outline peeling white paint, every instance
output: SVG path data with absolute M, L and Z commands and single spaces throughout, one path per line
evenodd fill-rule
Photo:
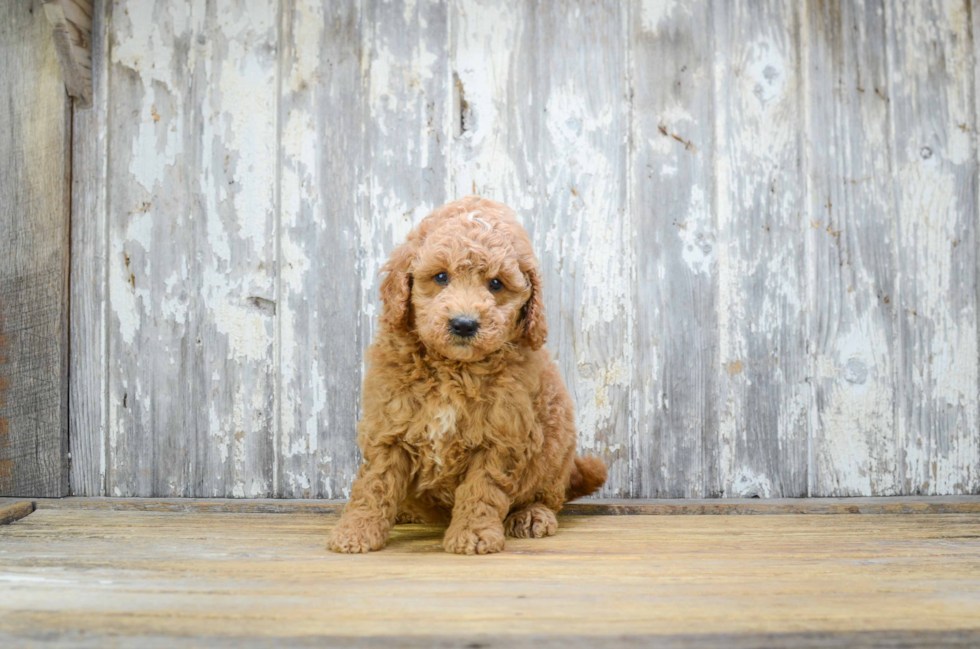
M 299 18 L 293 22 L 295 33 L 292 42 L 294 48 L 293 65 L 288 75 L 290 91 L 301 92 L 316 82 L 316 77 L 319 73 L 320 65 L 320 43 L 324 25 L 323 8 L 322 3 L 299 0 L 295 3 L 295 10 Z
M 266 317 L 254 309 L 227 301 L 214 303 L 211 308 L 216 329 L 228 337 L 230 359 L 253 361 L 261 361 L 267 358 L 273 340 Z
M 118 322 L 118 330 L 123 341 L 127 344 L 133 344 L 139 325 L 139 317 L 136 296 L 129 282 L 129 270 L 125 262 L 125 256 L 122 239 L 113 238 L 110 258 L 109 281 L 109 298 L 112 311 Z
M 126 11 L 130 17 L 130 35 L 112 48 L 112 61 L 136 71 L 139 75 L 145 91 L 142 100 L 138 131 L 132 142 L 132 156 L 129 170 L 133 177 L 148 193 L 152 193 L 157 185 L 163 182 L 166 168 L 175 164 L 178 156 L 182 151 L 182 142 L 179 135 L 183 129 L 182 114 L 177 110 L 173 124 L 167 119 L 161 119 L 161 111 L 170 115 L 175 81 L 173 71 L 174 49 L 163 37 L 159 26 L 152 18 L 156 4 L 154 0 L 129 0 Z
M 311 388 L 312 394 L 312 406 L 306 423 L 307 445 L 308 452 L 315 455 L 318 449 L 318 420 L 322 413 L 326 404 L 326 390 L 325 379 L 320 373 L 314 358 L 310 368 L 310 376 L 313 377 Z M 330 422 L 325 422 L 328 426 Z
M 547 101 L 546 122 L 551 146 L 563 169 L 546 189 L 548 195 L 569 193 L 573 197 L 567 210 L 573 215 L 569 233 L 570 245 L 562 252 L 579 262 L 577 270 L 581 273 L 581 322 L 588 333 L 600 325 L 624 319 L 631 309 L 630 256 L 622 254 L 626 239 L 625 219 L 618 214 L 608 214 L 609 206 L 621 211 L 621 194 L 617 180 L 623 172 L 619 156 L 609 159 L 608 136 L 617 110 L 609 105 L 594 113 L 586 103 L 584 94 L 574 87 L 560 86 L 552 89 Z
M 274 184 L 276 160 L 275 103 L 273 94 L 256 91 L 256 87 L 275 88 L 275 68 L 270 66 L 254 52 L 247 51 L 241 42 L 232 39 L 228 46 L 228 54 L 222 65 L 220 86 L 226 129 L 223 139 L 224 147 L 238 153 L 234 160 L 234 182 L 233 197 L 239 236 L 255 245 L 259 245 L 269 238 L 268 230 L 272 213 Z
M 232 410 L 232 429 L 233 437 L 231 441 L 233 449 L 233 479 L 232 496 L 238 498 L 245 498 L 245 438 L 247 434 L 246 417 L 246 395 L 243 387 L 240 383 L 236 390 Z
M 668 22 L 671 18 L 674 11 L 676 11 L 679 4 L 677 0 L 643 0 L 640 4 L 640 20 L 643 31 L 653 33 L 657 33 L 662 23 Z
M 714 240 L 714 228 L 710 206 L 706 201 L 703 189 L 697 185 L 691 185 L 690 206 L 687 220 L 676 226 L 677 235 L 683 242 L 682 258 L 693 273 L 707 275 L 715 273 L 714 263 L 716 255 Z
M 228 432 L 224 427 L 223 423 L 216 409 L 216 405 L 213 401 L 209 407 L 209 434 L 215 441 L 220 454 L 221 463 L 225 463 L 229 457 L 231 437 Z
M 529 160 L 513 160 L 509 151 L 508 136 L 519 142 L 526 138 L 518 124 L 513 124 L 505 111 L 508 107 L 510 71 L 518 72 L 510 62 L 515 40 L 525 27 L 519 20 L 520 3 L 474 3 L 458 16 L 455 55 L 456 68 L 468 107 L 465 119 L 465 130 L 456 141 L 456 193 L 460 196 L 474 192 L 489 198 L 506 201 L 522 219 L 522 211 L 534 210 L 538 204 L 533 176 L 537 171 Z M 514 130 L 498 128 L 499 124 L 509 124 Z
M 613 401 L 610 394 L 612 390 L 620 389 L 629 386 L 630 368 L 622 359 L 616 359 L 607 367 L 594 367 L 588 357 L 580 356 L 578 362 L 580 387 L 578 394 L 583 395 L 576 404 L 576 423 L 579 439 L 579 447 L 585 450 L 599 452 L 607 450 L 598 442 L 597 432 L 608 425 L 613 414 Z
M 466 2 L 449 7 L 451 33 L 429 38 L 433 6 L 412 1 L 363 29 L 356 114 L 364 123 L 342 136 L 363 140 L 365 161 L 352 161 L 350 193 L 363 209 L 344 216 L 339 244 L 359 253 L 356 269 L 325 268 L 319 256 L 333 227 L 323 206 L 337 198 L 323 189 L 324 136 L 338 125 L 321 122 L 323 96 L 352 80 L 330 76 L 342 62 L 325 56 L 335 15 L 327 4 L 297 0 L 282 79 L 278 79 L 277 6 L 258 0 L 208 9 L 206 4 L 124 0 L 113 13 L 113 91 L 133 119 L 119 121 L 109 182 L 127 199 L 114 202 L 108 241 L 112 378 L 103 468 L 110 494 L 129 495 L 146 484 L 132 454 L 134 430 L 149 432 L 172 402 L 134 365 L 154 349 L 172 365 L 199 343 L 212 391 L 206 421 L 213 495 L 350 495 L 353 432 L 332 418 L 334 371 L 322 354 L 322 310 L 361 305 L 359 340 L 369 342 L 377 312 L 377 272 L 395 244 L 438 203 L 474 191 L 511 204 L 531 232 L 544 265 L 552 348 L 575 398 L 582 449 L 614 457 L 614 489 L 648 463 L 668 476 L 697 467 L 687 479 L 701 487 L 707 474 L 726 495 L 780 496 L 782 468 L 755 461 L 747 431 L 763 399 L 778 399 L 774 442 L 783 452 L 814 411 L 796 364 L 804 357 L 823 407 L 813 425 L 832 433 L 811 441 L 815 468 L 842 494 L 892 493 L 896 487 L 940 493 L 975 491 L 979 466 L 975 273 L 956 248 L 965 231 L 975 231 L 974 192 L 963 183 L 975 173 L 975 65 L 965 3 L 889 3 L 892 75 L 880 110 L 860 104 L 864 140 L 841 138 L 826 150 L 846 162 L 860 145 L 875 150 L 874 168 L 898 170 L 871 212 L 900 215 L 901 227 L 882 229 L 881 242 L 900 252 L 894 274 L 897 332 L 887 332 L 871 268 L 854 268 L 858 297 L 839 296 L 826 344 L 802 354 L 793 338 L 820 303 L 802 292 L 801 241 L 814 242 L 801 211 L 804 180 L 792 170 L 806 164 L 799 109 L 817 50 L 794 35 L 810 33 L 805 9 L 782 4 L 748 29 L 708 16 L 719 50 L 682 80 L 711 86 L 713 124 L 700 123 L 680 92 L 649 116 L 644 103 L 629 104 L 628 59 L 619 82 L 594 68 L 578 69 L 583 33 L 565 28 L 561 66 L 545 59 L 532 79 L 524 62 L 543 45 L 531 32 L 562 19 L 545 10 L 533 20 L 521 4 Z M 655 288 L 667 297 L 656 309 L 669 309 L 678 274 L 716 292 L 717 329 L 690 322 L 720 364 L 708 380 L 662 356 L 673 330 L 652 334 L 641 373 L 634 366 L 634 312 Z M 634 420 L 686 408 L 662 379 L 667 367 L 672 381 L 717 385 L 707 399 L 718 415 L 718 431 L 686 420 L 690 434 L 717 438 L 717 455 L 680 467 L 674 458 L 639 457 Z M 622 14 L 622 34 L 684 36 L 693 8 L 675 0 L 647 0 Z M 664 235 L 675 257 L 650 264 L 650 277 L 637 277 L 633 225 L 638 218 L 671 219 Z M 677 182 L 707 176 L 679 193 L 684 210 L 661 214 L 659 205 L 630 205 L 637 193 L 623 187 L 648 173 Z M 907 346 L 908 384 L 896 411 L 903 438 L 889 430 L 895 377 L 907 368 L 889 353 L 897 339 Z M 355 295 L 318 294 L 323 272 L 359 273 Z M 899 121 L 926 93 L 940 102 L 920 134 Z M 463 129 L 452 138 L 459 114 L 435 105 L 451 92 L 457 73 L 466 105 Z M 269 434 L 276 438 L 273 483 L 255 473 Z M 631 153 L 641 147 L 663 158 L 649 170 L 632 169 Z M 279 354 L 282 384 L 273 403 L 268 389 Z M 178 493 L 187 486 L 170 474 L 154 487 Z M 846 258 L 854 246 L 843 233 L 841 265 L 877 262 Z M 703 175 L 677 156 L 679 151 L 705 160 Z M 601 27 L 582 4 L 572 19 Z M 819 236 L 831 237 L 838 224 L 820 219 Z M 274 232 L 277 174 L 282 232 Z M 450 429 L 447 416 L 431 432 L 438 437 Z M 929 85 L 940 71 L 955 82 Z M 632 464 L 623 471 L 617 460 L 628 452 Z M 787 386 L 777 396 L 765 392 L 769 385 Z M 715 451 L 692 441 L 691 453 Z M 624 57 L 644 55 L 632 42 Z
M 774 490 L 769 477 L 763 474 L 755 473 L 746 466 L 738 466 L 735 470 L 731 480 L 730 491 L 726 493 L 727 496 L 735 498 L 749 498 L 753 497 L 766 498 L 771 498 L 774 494 Z
M 734 62 L 723 58 L 716 59 L 716 76 L 725 75 L 731 80 L 735 113 L 730 117 L 738 119 L 738 129 L 746 134 L 738 143 L 738 157 L 747 155 L 756 160 L 778 162 L 780 157 L 799 137 L 799 108 L 797 99 L 799 88 L 799 77 L 794 71 L 795 63 L 784 49 L 789 44 L 763 38 L 745 44 Z M 751 195 L 746 192 L 742 208 L 751 209 Z
M 924 160 L 920 160 L 901 169 L 899 182 L 902 189 L 902 228 L 899 246 L 912 259 L 919 260 L 914 267 L 915 275 L 902 281 L 903 304 L 914 315 L 909 319 L 911 349 L 907 350 L 907 357 L 912 364 L 910 394 L 917 400 L 911 412 L 899 407 L 899 425 L 906 435 L 906 485 L 922 485 L 925 493 L 967 493 L 973 488 L 964 471 L 968 468 L 976 470 L 980 447 L 976 432 L 978 428 L 977 383 L 979 377 L 976 305 L 969 297 L 958 307 L 953 305 L 963 289 L 955 283 L 951 252 L 960 230 L 957 225 L 961 210 L 957 203 L 956 168 L 942 165 L 934 158 Z M 945 429 L 941 434 L 928 428 L 940 425 Z

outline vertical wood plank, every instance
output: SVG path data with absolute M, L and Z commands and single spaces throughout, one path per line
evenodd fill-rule
M 362 173 L 359 60 L 356 51 L 360 25 L 356 2 L 330 3 L 287 0 L 283 2 L 281 36 L 279 253 L 280 283 L 277 311 L 279 371 L 279 428 L 275 492 L 278 497 L 313 497 L 320 492 L 316 481 L 322 466 L 334 464 L 329 441 L 345 423 L 342 388 L 326 394 L 326 380 L 337 372 L 355 386 L 360 373 L 353 357 L 344 365 L 343 351 L 356 349 L 357 319 L 343 315 L 358 308 L 357 285 L 348 269 L 355 261 L 356 237 L 345 231 L 345 222 L 358 219 L 356 186 Z M 323 422 L 337 426 L 328 437 Z M 330 297 L 345 308 L 329 308 Z M 322 173 L 321 167 L 332 164 L 331 173 Z M 334 357 L 330 367 L 324 367 L 326 356 Z M 350 107 L 341 106 L 340 97 L 345 96 Z M 346 426 L 354 427 L 348 414 Z
M 299 0 L 284 3 L 281 125 L 281 267 L 280 360 L 280 432 L 276 492 L 281 497 L 345 497 L 357 468 L 355 438 L 361 367 L 360 324 L 360 285 L 358 272 L 358 224 L 366 215 L 364 144 L 362 62 L 360 48 L 362 24 L 358 1 L 327 3 Z
M 70 180 L 70 130 L 71 110 L 52 40 L 51 27 L 39 2 L 7 2 L 0 5 L 0 95 L 5 103 L 0 113 L 0 265 L 0 496 L 57 497 L 66 495 L 68 487 L 67 355 Z
M 833 1 L 808 5 L 807 98 L 808 221 L 809 327 L 812 361 L 812 496 L 893 495 L 902 492 L 899 446 L 894 414 L 896 392 L 895 375 L 895 207 L 889 153 L 891 147 L 888 117 L 884 6 L 879 0 L 852 2 Z
M 629 388 L 632 376 L 632 341 L 631 228 L 626 179 L 629 120 L 626 6 L 616 2 L 499 4 L 467 1 L 453 6 L 454 61 L 459 82 L 461 125 L 456 144 L 456 187 L 459 194 L 475 192 L 514 207 L 532 238 L 542 266 L 550 334 L 548 346 L 556 358 L 575 402 L 580 452 L 602 456 L 611 469 L 602 496 L 629 495 L 630 431 Z
M 978 166 L 980 166 L 980 140 L 978 134 L 980 130 L 980 37 L 980 4 L 970 0 L 971 35 L 973 48 L 973 58 L 972 62 L 973 76 L 974 129 L 972 134 L 973 150 Z M 968 479 L 966 492 L 980 495 L 980 470 L 973 470 L 973 480 L 971 485 Z M 980 236 L 974 235 L 975 257 L 980 259 Z M 980 303 L 980 264 L 977 266 L 977 299 Z M 978 342 L 977 347 L 978 356 L 980 356 L 980 323 L 977 327 Z M 980 196 L 976 201 L 976 208 L 978 215 L 978 221 L 980 221 Z M 980 385 L 980 359 L 978 359 L 977 376 Z M 978 391 L 977 401 L 980 402 L 980 391 Z M 978 462 L 980 462 L 980 451 L 978 451 Z
M 380 308 L 378 293 L 380 282 L 379 271 L 392 249 L 404 240 L 411 228 L 435 208 L 452 199 L 450 171 L 448 167 L 452 120 L 459 115 L 451 115 L 453 87 L 448 62 L 449 34 L 449 11 L 446 3 L 435 0 L 402 0 L 388 1 L 365 0 L 362 52 L 365 60 L 365 94 L 363 106 L 368 164 L 366 177 L 371 206 L 360 224 L 360 229 L 364 347 L 370 343 Z
M 497 3 L 490 0 L 455 0 L 451 5 L 451 56 L 454 84 L 454 107 L 459 119 L 454 125 L 452 184 L 454 197 L 477 194 L 508 204 L 527 227 L 526 218 L 539 207 L 541 200 L 539 182 L 535 176 L 538 160 L 534 158 L 539 129 L 534 117 L 542 108 L 535 105 L 532 83 L 535 69 L 544 63 L 535 60 L 530 51 L 532 45 L 529 33 L 534 6 L 530 3 Z
M 715 169 L 719 280 L 718 299 L 720 378 L 718 389 L 719 427 L 717 434 L 704 439 L 706 497 L 793 497 L 807 494 L 808 401 L 806 335 L 804 308 L 806 260 L 803 226 L 805 216 L 802 132 L 800 118 L 803 113 L 798 2 L 774 0 L 763 2 L 714 2 Z
M 899 382 L 898 424 L 904 451 L 904 492 L 914 494 L 972 493 L 980 489 L 980 437 L 978 433 L 977 242 L 977 177 L 974 54 L 970 22 L 970 8 L 965 0 L 902 2 L 890 0 L 885 7 L 888 24 L 889 99 L 893 129 L 894 182 L 898 219 L 898 306 Z
M 364 28 L 361 47 L 365 73 L 365 95 L 362 107 L 365 123 L 366 187 L 370 204 L 359 225 L 362 321 L 362 346 L 365 350 L 373 337 L 381 304 L 379 298 L 380 278 L 378 273 L 393 248 L 403 242 L 411 228 L 435 208 L 451 199 L 451 176 L 448 165 L 452 130 L 452 83 L 449 66 L 449 4 L 438 0 L 364 0 Z
M 286 5 L 291 18 L 286 26 L 288 47 L 283 108 L 283 258 L 286 301 L 282 319 L 283 399 L 280 492 L 287 495 L 346 497 L 360 461 L 355 441 L 363 350 L 370 341 L 378 311 L 378 271 L 391 250 L 423 216 L 447 200 L 448 99 L 446 6 L 437 2 L 368 2 L 331 5 L 323 17 L 319 3 Z
M 276 40 L 278 3 L 213 4 L 198 0 L 176 12 L 167 1 L 125 0 L 114 7 L 111 27 L 110 148 L 109 352 L 110 360 L 108 494 L 113 495 L 259 497 L 273 494 L 275 251 L 274 247 L 277 116 Z
M 630 389 L 632 384 L 634 309 L 632 277 L 632 215 L 629 210 L 628 151 L 630 128 L 628 66 L 628 4 L 611 0 L 593 3 L 540 3 L 533 18 L 533 57 L 543 64 L 534 77 L 534 97 L 540 137 L 532 179 L 541 184 L 541 207 L 524 217 L 541 262 L 552 324 L 550 344 L 575 402 L 580 452 L 603 457 L 609 468 L 608 482 L 598 495 L 620 497 L 630 495 L 631 428 Z
M 95 0 L 93 7 L 91 53 L 92 86 L 91 109 L 73 111 L 72 160 L 70 328 L 69 412 L 71 465 L 70 486 L 72 495 L 105 496 L 106 442 L 105 422 L 107 386 L 106 363 L 106 247 L 107 223 L 106 200 L 107 179 L 106 174 L 108 133 L 106 120 L 108 107 L 106 46 L 107 13 L 112 3 Z
M 636 423 L 634 497 L 700 497 L 704 492 L 703 438 L 717 434 L 718 414 L 713 396 L 719 371 L 717 296 L 718 272 L 712 165 L 714 147 L 711 16 L 709 1 L 703 0 L 685 5 L 633 2 L 632 41 L 633 121 L 632 203 L 635 225 L 635 289 L 636 324 L 632 406 Z

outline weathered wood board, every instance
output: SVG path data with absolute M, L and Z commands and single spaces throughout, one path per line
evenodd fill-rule
M 70 347 L 69 434 L 71 457 L 70 485 L 72 492 L 104 496 L 107 453 L 106 445 L 107 353 L 107 264 L 107 125 L 108 95 L 106 67 L 106 6 L 103 0 L 95 0 L 92 21 L 91 64 L 95 70 L 91 109 L 74 111 L 72 129 L 71 281 Z
M 361 189 L 365 172 L 362 108 L 361 57 L 361 23 L 356 2 L 324 2 L 297 0 L 283 4 L 280 124 L 279 268 L 276 307 L 278 330 L 279 396 L 277 423 L 275 495 L 285 497 L 341 497 L 347 493 L 358 463 L 354 434 L 357 419 L 362 348 L 360 341 L 359 227 L 370 211 Z
M 800 65 L 800 3 L 777 0 L 770 2 L 719 2 L 713 4 L 715 137 L 714 174 L 718 236 L 718 290 L 719 380 L 717 388 L 718 429 L 705 431 L 705 489 L 708 496 L 802 496 L 807 494 L 808 389 L 804 311 L 805 287 L 803 208 L 805 181 L 801 117 L 804 88 Z
M 89 109 L 92 105 L 92 57 L 91 53 L 93 9 L 94 0 L 44 0 L 43 8 L 53 28 L 52 36 L 61 66 L 61 71 L 67 93 L 76 100 L 74 107 L 80 109 Z
M 970 22 L 970 6 L 966 0 L 927 3 L 891 1 L 886 4 L 888 61 L 891 74 L 888 94 L 893 132 L 892 169 L 896 200 L 896 255 L 903 272 L 899 275 L 897 312 L 898 374 L 897 424 L 902 453 L 903 491 L 909 493 L 942 493 L 980 490 L 980 422 L 978 396 L 978 332 L 977 325 L 978 275 L 977 126 L 974 46 Z
M 632 495 L 655 494 L 661 497 L 699 497 L 704 495 L 704 434 L 717 429 L 719 410 L 714 396 L 719 378 L 717 292 L 718 288 L 717 235 L 711 165 L 714 151 L 712 49 L 709 4 L 694 3 L 689 11 L 670 16 L 662 7 L 637 3 L 631 25 L 632 56 L 630 77 L 634 83 L 632 109 L 631 209 L 636 246 L 633 295 L 646 297 L 634 300 L 634 345 L 631 412 L 636 427 L 632 436 Z
M 71 155 L 71 99 L 66 95 L 48 21 L 40 2 L 26 1 L 0 4 L 0 139 L 0 495 L 41 496 L 64 496 L 68 489 L 68 286 Z
M 447 555 L 440 546 L 444 529 L 420 525 L 396 526 L 386 548 L 367 557 L 327 553 L 324 540 L 338 513 L 260 514 L 39 509 L 25 518 L 0 528 L 0 642 L 13 646 L 83 639 L 93 646 L 283 646 L 287 645 L 358 646 L 353 638 L 373 635 L 378 646 L 495 647 L 530 646 L 560 647 L 653 646 L 670 637 L 704 634 L 699 643 L 677 641 L 676 647 L 761 647 L 944 646 L 934 634 L 960 632 L 958 647 L 975 646 L 978 640 L 977 592 L 980 587 L 980 520 L 971 515 L 791 516 L 564 516 L 556 536 L 539 539 L 509 539 L 504 553 L 478 557 Z M 821 633 L 819 641 L 784 635 Z M 849 633 L 870 634 L 863 643 Z
M 106 494 L 254 497 L 273 494 L 276 369 L 275 342 L 278 98 L 277 57 L 278 3 L 216 4 L 196 2 L 173 13 L 167 3 L 147 0 L 112 3 L 109 37 L 108 252 L 108 398 Z
M 575 401 L 581 451 L 602 455 L 610 465 L 610 480 L 602 494 L 629 495 L 631 418 L 629 401 L 633 350 L 631 345 L 632 325 L 631 248 L 627 190 L 629 120 L 626 4 L 613 1 L 594 3 L 516 3 L 478 2 L 453 4 L 453 52 L 461 123 L 455 141 L 455 193 L 490 195 L 514 207 L 533 240 L 542 267 L 550 346 Z
M 581 451 L 601 455 L 611 467 L 606 497 L 775 497 L 977 493 L 980 489 L 980 360 L 978 356 L 978 212 L 976 10 L 968 0 L 823 2 L 751 1 L 503 3 L 492 0 L 292 0 L 174 5 L 173 0 L 124 0 L 94 5 L 92 115 L 76 116 L 72 308 L 72 489 L 83 495 L 344 498 L 359 461 L 354 439 L 363 361 L 378 316 L 377 273 L 388 253 L 433 206 L 477 192 L 512 205 L 531 234 L 543 266 L 551 349 L 576 400 Z
M 807 217 L 809 330 L 811 363 L 812 413 L 811 495 L 883 495 L 901 493 L 901 448 L 895 419 L 897 342 L 895 322 L 896 295 L 895 202 L 891 172 L 887 60 L 884 47 L 886 17 L 883 2 L 873 0 L 863 3 L 842 2 L 810 3 L 807 16 L 809 50 L 805 63 L 810 89 L 807 99 L 810 184 Z
M 566 503 L 561 512 L 562 516 L 679 515 L 862 515 L 925 514 L 980 514 L 980 496 L 972 495 L 952 496 L 912 496 L 817 498 L 772 498 L 643 499 L 631 498 L 619 499 L 585 498 Z M 69 509 L 162 512 L 296 514 L 339 514 L 346 503 L 345 499 L 288 499 L 276 498 L 260 499 L 210 498 L 137 498 L 77 497 L 32 499 L 33 509 Z M 22 500 L 14 498 L 0 498 L 0 509 L 24 504 Z

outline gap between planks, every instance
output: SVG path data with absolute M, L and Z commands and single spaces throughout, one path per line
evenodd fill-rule
M 848 498 L 767 499 L 596 499 L 571 502 L 564 507 L 561 514 L 575 516 L 637 515 L 752 515 L 911 514 L 980 514 L 980 496 L 938 496 L 934 497 L 872 497 Z M 224 499 L 118 498 L 71 497 L 60 499 L 35 499 L 36 509 L 61 509 L 227 513 L 313 513 L 326 514 L 339 513 L 346 502 L 340 500 Z M 6 506 L 17 506 L 16 499 L 0 499 L 0 513 L 6 512 Z

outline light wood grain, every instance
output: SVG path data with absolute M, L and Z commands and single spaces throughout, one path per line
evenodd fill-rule
M 105 495 L 106 450 L 106 402 L 108 385 L 106 348 L 107 280 L 107 219 L 108 107 L 108 68 L 106 31 L 111 3 L 95 0 L 93 7 L 92 32 L 93 105 L 91 109 L 74 111 L 72 117 L 72 161 L 70 313 L 69 430 L 71 460 L 70 489 L 74 495 L 97 496 Z
M 113 6 L 111 26 L 109 185 L 109 398 L 107 494 L 264 497 L 273 494 L 275 386 L 274 345 L 276 282 L 277 3 L 221 4 L 196 3 L 172 13 L 166 3 L 131 0 Z
M 300 637 L 251 637 L 216 638 L 212 636 L 169 636 L 157 634 L 142 634 L 124 637 L 72 632 L 61 634 L 46 633 L 38 628 L 20 633 L 0 632 L 0 641 L 7 646 L 33 646 L 42 641 L 45 647 L 65 647 L 90 646 L 110 642 L 114 647 L 164 649 L 172 647 L 197 647 L 205 643 L 210 647 L 247 648 L 276 648 L 287 646 L 368 649 L 394 648 L 403 649 L 538 649 L 590 649 L 598 645 L 611 649 L 633 649 L 638 646 L 656 649 L 783 649 L 787 647 L 817 647 L 824 649 L 915 647 L 971 649 L 980 641 L 980 632 L 969 629 L 922 631 L 915 630 L 855 632 L 811 631 L 791 633 L 747 633 L 655 635 L 648 634 L 596 635 L 547 634 L 515 635 L 504 632 L 445 636 L 423 635 L 393 637 L 389 636 L 350 636 L 312 635 Z
M 39 2 L 7 2 L 0 5 L 0 95 L 5 103 L 0 113 L 0 284 L 0 495 L 35 496 L 63 496 L 68 491 L 68 303 L 71 103 L 64 91 L 50 29 Z
M 23 635 L 42 626 L 49 637 L 74 633 L 118 636 L 116 641 L 142 636 L 218 638 L 294 638 L 306 636 L 468 637 L 480 634 L 594 636 L 600 645 L 603 637 L 627 635 L 919 632 L 980 629 L 976 611 L 980 524 L 975 516 L 563 517 L 556 537 L 509 541 L 505 553 L 482 557 L 456 557 L 441 551 L 441 529 L 417 525 L 396 527 L 386 550 L 358 558 L 327 553 L 323 541 L 336 515 L 184 514 L 40 509 L 27 518 L 0 529 L 0 577 L 0 632 Z
M 894 497 L 803 498 L 777 499 L 694 499 L 690 498 L 668 499 L 601 499 L 591 498 L 578 500 L 565 505 L 561 514 L 574 516 L 641 515 L 761 515 L 812 514 L 823 515 L 846 514 L 980 514 L 980 496 L 898 496 Z M 125 511 L 235 513 L 308 513 L 340 513 L 346 501 L 340 500 L 303 499 L 142 498 L 70 497 L 55 499 L 35 499 L 36 507 L 44 509 L 83 509 Z M 0 499 L 0 507 L 16 504 L 16 499 Z

